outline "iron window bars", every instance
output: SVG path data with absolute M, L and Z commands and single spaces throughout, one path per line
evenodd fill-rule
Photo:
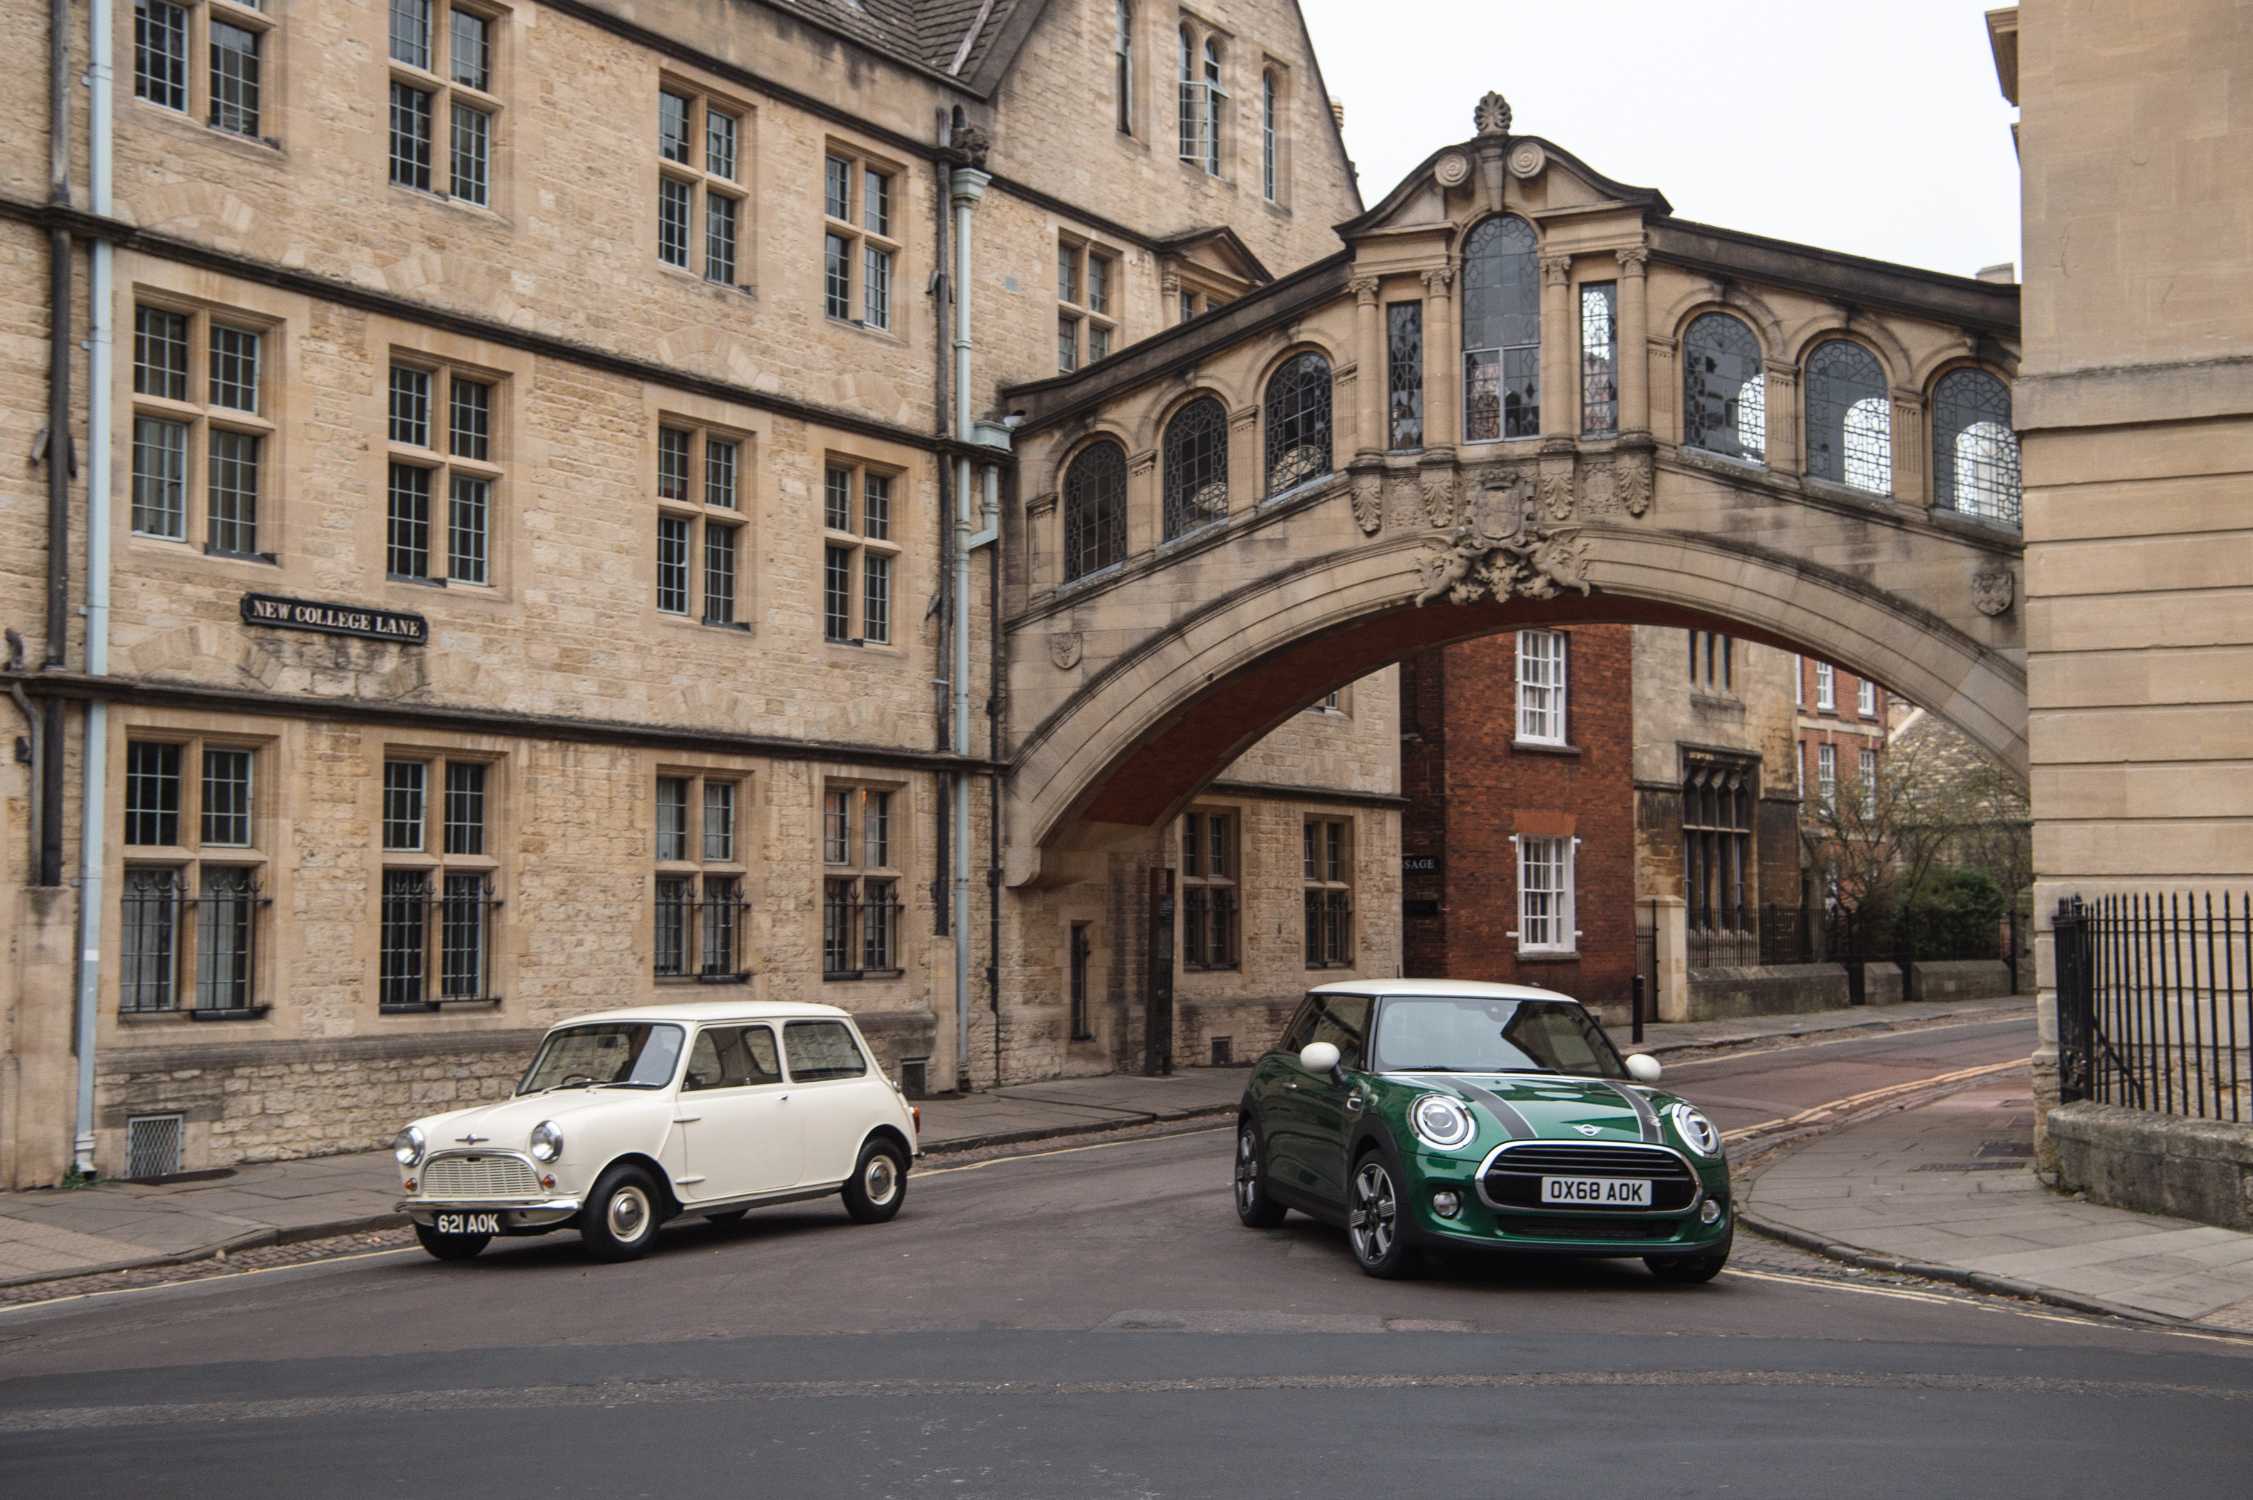
M 494 942 L 502 901 L 495 895 L 492 876 L 479 872 L 391 869 L 384 872 L 379 935 L 378 1007 L 385 1012 L 435 1011 L 447 1004 L 499 1002 L 493 987 Z
M 120 1012 L 135 1015 L 184 1012 L 198 1019 L 244 1018 L 267 1013 L 257 999 L 259 910 L 271 905 L 251 869 L 207 865 L 201 872 L 201 891 L 191 893 L 179 868 L 128 867 L 124 881 L 120 975 Z
M 831 877 L 824 882 L 823 977 L 829 981 L 893 976 L 901 971 L 898 937 L 902 905 L 896 898 L 897 880 L 889 877 Z

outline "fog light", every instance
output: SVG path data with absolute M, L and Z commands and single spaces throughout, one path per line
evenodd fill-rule
M 1700 1219 L 1703 1224 L 1710 1225 L 1717 1223 L 1722 1217 L 1722 1208 L 1715 1200 L 1709 1198 L 1702 1205 L 1700 1211 Z
M 556 1185 L 556 1179 L 551 1175 L 543 1174 L 540 1179 L 543 1188 L 550 1190 L 554 1189 Z
M 1441 1191 L 1434 1194 L 1432 1201 L 1434 1210 L 1441 1216 L 1451 1218 L 1456 1216 L 1461 1206 L 1459 1195 L 1452 1191 Z

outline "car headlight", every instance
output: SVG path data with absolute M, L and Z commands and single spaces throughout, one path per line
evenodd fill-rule
M 559 1159 L 564 1145 L 564 1138 L 559 1126 L 553 1120 L 540 1122 L 533 1130 L 530 1137 L 530 1152 L 538 1162 L 549 1163 Z
M 1475 1133 L 1475 1123 L 1466 1108 L 1454 1099 L 1439 1094 L 1428 1094 L 1419 1098 L 1411 1108 L 1410 1118 L 1413 1129 L 1423 1143 L 1438 1150 L 1454 1150 L 1468 1143 Z
M 404 1169 L 411 1169 L 419 1164 L 425 1152 L 426 1142 L 424 1134 L 419 1127 L 410 1125 L 397 1134 L 391 1146 L 397 1163 Z
M 1702 1156 L 1713 1157 L 1721 1154 L 1722 1144 L 1719 1132 L 1703 1114 L 1687 1103 L 1678 1103 L 1669 1110 L 1678 1134 L 1695 1151 Z

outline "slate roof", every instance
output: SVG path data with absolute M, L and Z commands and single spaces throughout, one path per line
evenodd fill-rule
M 779 10 L 796 12 L 895 58 L 967 80 L 976 78 L 1013 15 L 1021 9 L 1039 10 L 1040 0 L 952 0 L 768 0 Z M 960 68 L 953 64 L 973 26 L 978 28 Z

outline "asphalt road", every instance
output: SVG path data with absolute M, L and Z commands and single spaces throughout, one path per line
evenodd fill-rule
M 1229 1134 L 1210 1130 L 926 1168 L 894 1224 L 857 1228 L 829 1203 L 765 1212 L 729 1229 L 683 1225 L 640 1264 L 595 1266 L 568 1235 L 502 1245 L 468 1265 L 438 1265 L 413 1251 L 0 1312 L 0 1495 L 1236 1496 L 1318 1493 L 1605 1496 L 1656 1482 L 1675 1495 L 2245 1496 L 2253 1470 L 2253 1344 L 2107 1325 L 2007 1303 L 1842 1273 L 1780 1248 L 1742 1241 L 1732 1270 L 1705 1288 L 1662 1288 L 1635 1263 L 1454 1263 L 1415 1283 L 1377 1283 L 1357 1273 L 1338 1233 L 1295 1217 L 1272 1233 L 1238 1227 L 1228 1197 Z M 2031 1028 L 2018 1021 L 1677 1064 L 1668 1077 L 1731 1129 L 1891 1084 L 2026 1054 Z

